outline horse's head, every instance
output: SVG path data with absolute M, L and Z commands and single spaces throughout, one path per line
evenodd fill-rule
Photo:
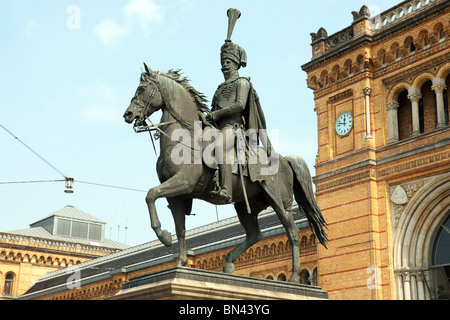
M 129 106 L 126 110 L 123 116 L 127 123 L 132 123 L 135 119 L 136 121 L 135 125 L 142 125 L 146 119 L 161 108 L 163 104 L 163 100 L 156 83 L 156 73 L 154 72 L 144 63 L 145 69 L 140 78 L 140 83 L 133 98 L 132 98 Z

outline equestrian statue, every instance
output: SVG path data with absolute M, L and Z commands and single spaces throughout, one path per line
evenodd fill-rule
M 187 266 L 185 231 L 185 216 L 191 214 L 193 199 L 200 199 L 216 205 L 233 204 L 246 235 L 246 239 L 227 254 L 223 271 L 230 274 L 235 270 L 234 260 L 263 237 L 258 224 L 258 214 L 269 206 L 273 208 L 285 229 L 292 248 L 292 275 L 288 281 L 298 283 L 300 270 L 299 232 L 293 217 L 292 208 L 294 198 L 307 219 L 319 242 L 326 247 L 328 240 L 325 230 L 327 225 L 313 193 L 312 180 L 306 162 L 299 156 L 284 157 L 276 153 L 267 136 L 265 119 L 258 96 L 249 78 L 239 76 L 239 69 L 247 65 L 247 56 L 244 49 L 231 41 L 232 30 L 241 13 L 235 9 L 228 9 L 228 36 L 221 48 L 220 60 L 225 81 L 219 85 L 214 95 L 210 110 L 205 96 L 190 85 L 188 79 L 182 76 L 180 70 L 170 70 L 166 72 L 153 71 L 144 63 L 145 70 L 141 73 L 139 86 L 124 115 L 126 123 L 134 123 L 134 131 L 156 131 L 160 142 L 160 155 L 157 161 L 157 173 L 161 184 L 149 190 L 145 199 L 149 210 L 151 226 L 160 241 L 166 246 L 172 246 L 172 237 L 169 231 L 162 229 L 154 202 L 160 198 L 166 198 L 173 216 L 179 248 L 178 266 Z M 163 112 L 160 122 L 156 125 L 148 118 L 159 109 Z

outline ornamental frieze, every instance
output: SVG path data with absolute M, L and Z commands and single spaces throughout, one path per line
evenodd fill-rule
M 400 174 L 406 174 L 410 171 L 415 170 L 422 167 L 426 167 L 430 165 L 445 162 L 450 159 L 450 151 L 445 151 L 440 153 L 426 156 L 426 157 L 419 158 L 383 169 L 377 170 L 373 166 L 371 169 L 354 174 L 331 181 L 321 182 L 315 180 L 316 186 L 316 193 L 320 193 L 328 190 L 346 185 L 364 181 L 368 179 L 385 179 Z M 409 185 L 405 191 L 409 198 L 416 190 L 414 185 Z

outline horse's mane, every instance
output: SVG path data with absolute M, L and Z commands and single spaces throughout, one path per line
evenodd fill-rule
M 202 112 L 208 112 L 209 110 L 207 103 L 208 101 L 205 95 L 197 90 L 189 84 L 190 80 L 186 77 L 182 76 L 181 69 L 170 69 L 169 71 L 165 72 L 154 71 L 158 74 L 175 81 L 176 82 L 186 89 L 186 90 L 191 96 L 193 98 L 198 110 Z

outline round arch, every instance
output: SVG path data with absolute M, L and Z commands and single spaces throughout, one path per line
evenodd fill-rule
M 407 82 L 400 82 L 394 86 L 389 90 L 388 97 L 387 101 L 397 101 L 399 96 L 401 92 L 408 89 L 412 85 Z
M 438 70 L 438 71 L 436 76 L 440 78 L 441 78 L 445 79 L 450 73 L 450 62 L 449 62 L 445 64 Z
M 413 82 L 412 87 L 421 88 L 425 82 L 430 81 L 431 81 L 437 76 L 433 74 L 428 72 L 427 73 L 423 73 L 416 77 Z
M 431 264 L 431 252 L 433 245 L 433 239 L 442 221 L 446 218 L 447 214 L 450 209 L 450 172 L 431 179 L 422 186 L 409 201 L 404 210 L 399 220 L 397 231 L 394 240 L 393 254 L 398 298 L 407 300 L 414 299 L 428 299 L 429 297 L 424 280 L 423 273 Z

